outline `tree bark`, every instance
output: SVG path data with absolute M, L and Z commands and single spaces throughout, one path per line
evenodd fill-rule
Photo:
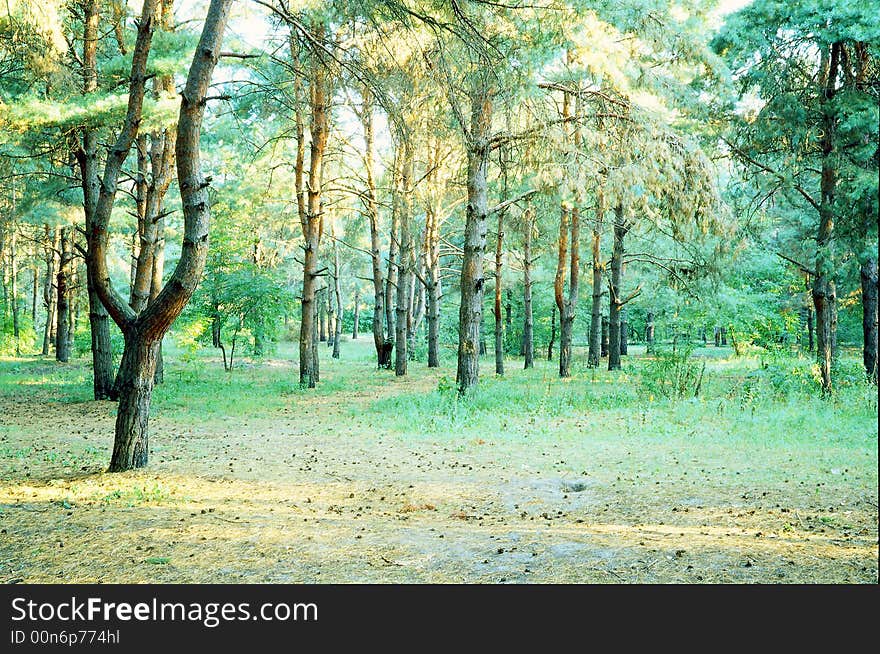
M 334 238 L 333 242 L 334 276 L 334 297 L 337 310 L 335 318 L 333 338 L 333 345 L 332 358 L 336 359 L 340 359 L 340 338 L 343 320 L 343 311 L 340 274 L 340 262 L 339 258 L 338 245 Z M 357 311 L 355 308 L 355 320 L 357 320 Z
M 304 240 L 302 308 L 300 338 L 300 384 L 309 388 L 314 388 L 320 376 L 316 335 L 317 329 L 318 308 L 315 295 L 318 272 L 317 260 L 322 228 L 322 191 L 323 159 L 329 133 L 329 113 L 331 98 L 331 83 L 324 61 L 324 53 L 312 52 L 310 59 L 310 82 L 309 95 L 310 119 L 309 123 L 310 141 L 308 185 L 304 184 L 303 120 L 298 108 L 296 114 L 298 141 L 296 184 L 300 217 Z M 311 29 L 313 39 L 320 44 L 324 41 L 326 29 L 323 24 L 315 23 Z M 299 54 L 296 50 L 295 28 L 291 26 L 291 43 L 294 61 L 298 60 Z M 296 95 L 303 95 L 301 88 Z
M 615 370 L 620 369 L 621 343 L 621 311 L 624 301 L 621 295 L 622 289 L 621 285 L 622 281 L 624 248 L 624 240 L 629 228 L 624 217 L 622 205 L 618 205 L 615 209 L 614 237 L 611 264 L 611 278 L 609 296 L 608 362 L 608 370 Z
M 88 291 L 93 370 L 93 395 L 96 400 L 109 399 L 113 394 L 115 372 L 113 364 L 109 317 L 108 312 L 95 289 L 92 267 L 87 261 L 86 283 Z M 94 228 L 101 194 L 101 181 L 98 166 L 98 135 L 95 129 L 85 128 L 80 133 L 80 143 L 75 155 L 79 165 L 84 204 L 85 226 L 87 235 Z M 97 91 L 97 43 L 99 36 L 100 4 L 98 0 L 89 0 L 84 7 L 82 60 L 83 64 L 83 95 L 88 95 Z M 87 257 L 97 256 L 90 249 Z
M 504 325 L 502 313 L 502 291 L 503 239 L 504 235 L 503 225 L 505 210 L 500 210 L 498 213 L 496 239 L 495 260 L 494 279 L 495 283 L 494 294 L 494 337 L 495 371 L 496 375 L 504 376 Z M 506 195 L 506 171 L 505 173 L 504 191 Z
M 600 363 L 601 351 L 601 308 L 603 264 L 601 260 L 600 244 L 602 224 L 604 217 L 604 195 L 601 190 L 597 194 L 597 200 L 596 213 L 591 236 L 592 274 L 591 319 L 590 325 L 588 359 L 587 363 L 588 367 L 598 367 Z
M 432 193 L 427 199 L 425 204 L 426 222 L 426 269 L 425 273 L 426 289 L 426 305 L 428 364 L 429 369 L 439 367 L 439 333 L 440 303 L 442 292 L 441 288 L 439 211 Z M 432 190 L 437 188 L 437 170 L 440 164 L 440 138 L 434 137 L 429 153 L 429 171 L 426 178 L 426 182 Z
M 408 325 L 411 320 L 411 298 L 413 270 L 413 254 L 411 194 L 413 163 L 413 154 L 411 145 L 407 136 L 402 136 L 399 150 L 399 177 L 397 191 L 399 196 L 397 200 L 398 228 L 396 236 L 399 248 L 396 266 L 397 272 L 396 286 L 395 357 L 395 376 L 406 376 L 408 357 Z
M 603 315 L 601 318 L 601 357 L 607 357 L 609 353 L 609 321 L 608 317 Z
M 822 70 L 823 79 L 822 118 L 822 135 L 821 139 L 822 159 L 820 190 L 819 222 L 816 243 L 816 259 L 812 293 L 816 311 L 817 333 L 817 357 L 819 364 L 823 395 L 830 394 L 833 386 L 832 375 L 832 366 L 836 333 L 836 288 L 833 280 L 834 266 L 832 251 L 834 226 L 834 204 L 837 181 L 837 165 L 834 154 L 834 138 L 836 120 L 830 104 L 834 97 L 840 56 L 841 44 L 836 42 L 831 45 L 826 67 L 823 60 Z
M 523 342 L 524 369 L 533 368 L 534 364 L 533 309 L 532 305 L 531 254 L 531 245 L 533 226 L 532 221 L 533 213 L 530 207 L 524 215 L 523 281 L 524 291 L 523 301 L 524 307 Z
M 210 211 L 207 182 L 202 175 L 199 153 L 201 129 L 207 92 L 219 56 L 224 31 L 233 0 L 211 0 L 200 39 L 182 92 L 176 144 L 178 181 L 184 218 L 183 237 L 180 259 L 168 282 L 157 296 L 140 314 L 135 314 L 129 305 L 113 290 L 106 272 L 106 231 L 109 212 L 99 212 L 95 227 L 99 232 L 89 232 L 90 250 L 99 256 L 89 259 L 95 270 L 94 279 L 100 298 L 123 331 L 125 346 L 121 368 L 119 406 L 117 416 L 113 456 L 108 470 L 115 472 L 145 466 L 148 461 L 148 422 L 158 349 L 164 335 L 189 301 L 201 278 L 207 255 Z M 132 138 L 140 117 L 140 109 L 143 98 L 143 79 L 152 31 L 152 21 L 156 7 L 156 0 L 145 0 L 133 58 L 126 133 L 121 140 Z M 102 200 L 112 208 L 112 197 L 106 199 L 102 188 Z
M 552 360 L 553 356 L 553 348 L 555 343 L 556 335 L 556 318 L 557 306 L 554 304 L 551 309 L 551 332 L 547 352 L 547 359 L 548 361 Z
M 395 343 L 396 335 L 395 312 L 396 314 L 395 297 L 397 290 L 399 270 L 398 268 L 400 244 L 399 240 L 401 203 L 400 180 L 400 167 L 404 164 L 397 156 L 400 152 L 400 147 L 396 148 L 392 171 L 392 195 L 391 226 L 389 242 L 389 253 L 385 287 L 385 324 L 386 338 L 393 349 Z M 391 364 L 389 351 L 388 368 Z
M 357 340 L 359 335 L 360 298 L 359 294 L 359 290 L 356 290 L 354 295 L 353 308 L 353 317 L 352 340 Z
M 372 90 L 365 84 L 362 88 L 362 103 L 360 116 L 365 140 L 364 163 L 366 179 L 366 187 L 363 201 L 370 228 L 372 276 L 374 293 L 374 306 L 372 324 L 372 330 L 378 368 L 387 367 L 388 363 L 385 353 L 385 283 L 382 264 L 380 238 L 378 205 L 374 166 L 375 149 L 374 140 L 373 109 Z
M 483 266 L 483 255 L 485 250 L 488 212 L 487 175 L 490 150 L 489 138 L 491 130 L 492 108 L 491 94 L 484 80 L 474 84 L 470 93 L 471 115 L 467 154 L 467 203 L 460 290 L 459 335 L 456 382 L 460 393 L 464 394 L 478 384 L 479 370 L 479 346 L 481 335 L 484 287 Z
M 56 360 L 60 362 L 68 362 L 70 357 L 69 322 L 69 294 L 70 270 L 72 259 L 72 228 L 64 225 L 61 229 L 60 243 L 61 249 L 59 268 L 57 275 L 57 298 L 56 319 L 57 323 L 55 335 Z
M 147 340 L 139 330 L 132 329 L 125 335 L 125 347 L 119 373 L 119 403 L 115 431 L 114 447 L 108 472 L 120 472 L 146 466 L 148 462 L 149 446 L 148 422 L 157 360 L 159 342 L 155 340 Z
M 50 227 L 45 224 L 45 243 L 44 250 L 46 271 L 43 294 L 44 305 L 46 309 L 46 318 L 42 351 L 43 356 L 48 356 L 50 348 L 50 343 L 54 342 L 54 337 L 57 295 L 56 274 L 60 250 L 60 228 L 56 228 L 50 232 Z
M 16 356 L 20 356 L 20 325 L 18 295 L 18 275 L 17 244 L 17 226 L 14 222 L 11 226 L 11 232 L 9 252 L 10 275 L 11 281 L 11 303 L 13 323 L 13 335 L 15 343 L 15 352 Z M 14 196 L 13 194 L 13 213 L 14 211 Z
M 865 258 L 860 267 L 860 279 L 862 295 L 863 327 L 863 362 L 866 374 L 871 381 L 876 384 L 878 380 L 877 359 L 878 337 L 878 261 L 875 256 Z

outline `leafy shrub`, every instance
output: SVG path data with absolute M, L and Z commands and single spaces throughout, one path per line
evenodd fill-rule
M 655 357 L 647 362 L 642 372 L 641 381 L 644 388 L 649 394 L 675 399 L 681 399 L 687 397 L 697 397 L 701 390 L 705 372 L 706 363 L 695 360 L 692 356 L 693 348 L 690 344 L 675 350 L 669 349 L 657 349 Z

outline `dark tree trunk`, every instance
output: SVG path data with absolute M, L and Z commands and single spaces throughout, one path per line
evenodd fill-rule
M 360 299 L 359 292 L 357 289 L 354 296 L 353 311 L 353 317 L 352 340 L 357 340 L 359 335 L 360 303 Z
M 556 316 L 557 308 L 555 304 L 551 307 L 551 332 L 547 352 L 547 360 L 551 361 L 553 357 L 553 350 L 555 342 L 556 336 Z
M 876 384 L 878 379 L 877 360 L 878 334 L 878 261 L 876 257 L 870 257 L 863 261 L 860 270 L 860 277 L 862 293 L 863 327 L 863 361 L 867 377 Z
M 320 289 L 316 294 L 316 299 L 318 311 L 318 320 L 319 338 L 320 342 L 327 342 L 327 324 L 328 318 L 327 305 L 325 301 L 325 296 L 329 297 L 325 288 Z
M 396 314 L 395 298 L 397 290 L 399 271 L 398 267 L 400 245 L 399 238 L 401 206 L 400 177 L 400 168 L 403 163 L 395 156 L 392 173 L 392 196 L 391 227 L 389 243 L 389 254 L 385 288 L 385 328 L 386 338 L 394 348 L 396 336 L 395 314 Z M 387 365 L 391 365 L 390 359 Z
M 17 226 L 13 223 L 11 233 L 9 255 L 11 290 L 11 299 L 13 323 L 13 335 L 15 343 L 15 352 L 16 356 L 20 356 L 20 327 L 18 293 L 18 281 L 17 238 Z M 14 198 L 13 200 L 13 212 L 14 210 Z
M 125 347 L 119 373 L 119 395 L 120 399 L 116 422 L 114 448 L 108 472 L 119 472 L 146 466 L 148 462 L 149 446 L 148 423 L 159 345 L 159 340 L 147 341 L 137 330 L 132 330 L 125 338 Z
M 524 294 L 523 298 L 524 308 L 523 343 L 524 369 L 533 368 L 534 364 L 533 309 L 532 305 L 531 254 L 531 244 L 533 227 L 532 220 L 532 210 L 528 209 L 524 217 L 524 241 L 523 278 Z
M 37 264 L 37 253 L 35 248 L 33 253 L 32 270 L 32 282 L 33 280 L 31 303 L 31 323 L 35 331 L 37 327 L 37 308 L 39 293 L 39 272 Z
M 495 371 L 496 375 L 504 375 L 504 325 L 502 313 L 502 276 L 503 254 L 503 224 L 505 211 L 501 209 L 498 213 L 496 240 L 494 279 L 495 283 L 494 294 L 494 339 Z M 508 318 L 510 311 L 509 302 L 507 308 Z M 506 190 L 506 172 L 505 174 L 505 192 Z
M 386 342 L 384 326 L 385 318 L 385 283 L 382 266 L 377 195 L 374 173 L 374 136 L 372 91 L 366 84 L 362 89 L 362 107 L 360 117 L 364 133 L 365 144 L 364 165 L 367 184 L 363 201 L 370 229 L 372 276 L 374 296 L 374 304 L 372 322 L 372 331 L 378 368 L 387 367 Z
M 340 341 L 343 319 L 343 312 L 340 273 L 340 265 L 337 241 L 334 238 L 333 245 L 334 269 L 334 298 L 337 309 L 335 319 L 333 336 L 333 345 L 332 358 L 336 359 L 340 359 Z M 355 313 L 355 319 L 357 319 L 356 311 Z
M 56 268 L 58 264 L 60 248 L 60 229 L 56 227 L 52 233 L 46 224 L 45 233 L 46 245 L 44 251 L 45 255 L 46 271 L 43 294 L 43 298 L 46 314 L 42 352 L 43 356 L 48 356 L 50 349 L 50 344 L 54 341 L 55 319 L 57 306 L 56 281 Z
M 596 216 L 592 232 L 591 244 L 592 264 L 592 288 L 588 359 L 587 363 L 589 367 L 599 367 L 601 352 L 601 313 L 602 279 L 603 267 L 600 250 L 601 228 L 604 215 L 603 196 L 600 191 L 597 198 Z
M 628 229 L 623 213 L 623 207 L 619 204 L 615 209 L 614 237 L 611 264 L 611 279 L 609 297 L 608 358 L 608 370 L 619 370 L 621 366 L 621 310 L 625 302 L 621 295 L 622 289 L 623 259 L 625 251 L 624 242 Z
M 628 323 L 626 319 L 626 311 L 625 309 L 621 311 L 620 330 L 620 356 L 628 356 L 628 336 L 629 330 Z
M 842 44 L 834 41 L 830 47 L 830 53 L 822 52 L 822 72 L 822 134 L 821 138 L 822 158 L 819 211 L 819 222 L 816 243 L 816 259 L 812 293 L 816 313 L 817 351 L 823 394 L 828 395 L 832 390 L 832 366 L 836 341 L 836 290 L 833 277 L 835 267 L 832 254 L 834 223 L 834 206 L 837 182 L 837 165 L 834 140 L 836 118 L 830 105 L 836 93 L 837 80 Z
M 400 168 L 397 192 L 399 196 L 396 203 L 398 208 L 398 231 L 395 236 L 399 247 L 397 270 L 395 338 L 395 376 L 403 376 L 407 374 L 408 350 L 408 325 L 411 320 L 411 302 L 412 280 L 414 273 L 411 198 L 410 194 L 413 165 L 413 153 L 408 138 L 404 137 L 401 146 L 398 151 Z
M 609 353 L 609 321 L 608 317 L 603 315 L 601 318 L 601 357 L 607 357 Z
M 719 326 L 715 326 L 713 332 L 714 330 L 714 347 L 721 347 L 721 330 Z
M 56 321 L 57 321 L 55 342 L 56 352 L 56 361 L 67 362 L 70 356 L 69 324 L 69 293 L 70 271 L 72 258 L 71 227 L 66 226 L 61 228 L 61 236 L 60 241 L 61 253 L 56 286 L 57 290 Z

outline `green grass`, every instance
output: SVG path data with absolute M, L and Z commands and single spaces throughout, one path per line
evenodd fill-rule
M 445 365 L 438 371 L 429 371 L 422 362 L 411 362 L 409 378 L 399 380 L 389 371 L 376 371 L 368 338 L 356 343 L 344 343 L 342 361 L 333 360 L 322 350 L 322 380 L 316 389 L 301 389 L 295 372 L 295 344 L 283 344 L 273 356 L 263 361 L 241 360 L 237 369 L 227 373 L 210 349 L 181 359 L 171 343 L 166 349 L 166 382 L 155 389 L 152 415 L 189 425 L 226 419 L 293 417 L 316 401 L 337 402 L 324 421 L 324 428 L 361 429 L 412 441 L 444 439 L 453 442 L 477 438 L 516 442 L 524 438 L 574 443 L 586 438 L 612 452 L 656 450 L 658 460 L 677 452 L 697 451 L 700 457 L 720 461 L 726 457 L 739 461 L 773 451 L 775 459 L 789 452 L 794 460 L 814 459 L 827 469 L 847 467 L 855 459 L 877 461 L 877 388 L 860 380 L 857 359 L 850 353 L 841 362 L 838 388 L 832 398 L 821 399 L 811 360 L 794 354 L 766 353 L 750 357 L 734 358 L 729 350 L 695 349 L 692 361 L 706 366 L 699 394 L 665 395 L 660 391 L 670 372 L 659 359 L 645 357 L 642 348 L 633 347 L 620 372 L 586 368 L 584 352 L 576 348 L 572 378 L 559 379 L 555 363 L 540 359 L 533 370 L 522 370 L 521 358 L 508 358 L 505 377 L 494 376 L 491 357 L 484 358 L 479 386 L 463 398 L 455 391 L 453 351 L 443 351 Z M 64 364 L 33 357 L 0 360 L 0 395 L 13 395 L 20 401 L 76 403 L 90 400 L 90 373 L 87 360 Z M 62 456 L 0 442 L 0 459 Z M 78 457 L 91 463 L 102 455 L 94 448 Z M 76 462 L 68 456 L 59 463 Z

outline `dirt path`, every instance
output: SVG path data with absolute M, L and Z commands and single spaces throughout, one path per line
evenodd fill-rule
M 113 475 L 101 473 L 111 442 L 114 408 L 106 403 L 47 403 L 34 413 L 35 392 L 0 395 L 0 580 L 7 582 L 666 582 L 877 582 L 877 490 L 852 483 L 817 495 L 782 484 L 759 489 L 740 479 L 698 462 L 674 471 L 625 467 L 626 476 L 614 476 L 601 444 L 574 438 L 519 439 L 409 438 L 374 425 L 368 408 L 376 396 L 414 390 L 412 386 L 387 383 L 367 389 L 311 399 L 286 413 L 184 424 L 160 416 L 152 422 L 153 459 L 147 471 Z M 416 382 L 436 388 L 433 376 Z

